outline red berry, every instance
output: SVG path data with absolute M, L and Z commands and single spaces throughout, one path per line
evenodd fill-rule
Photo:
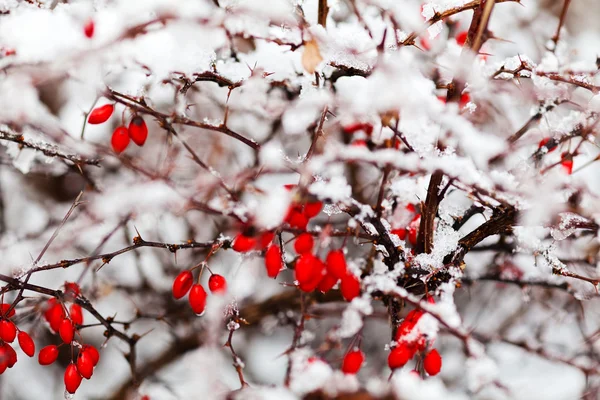
M 93 373 L 94 363 L 91 354 L 85 351 L 81 351 L 77 360 L 77 369 L 83 378 L 90 379 Z
M 293 228 L 302 229 L 306 229 L 309 221 L 305 214 L 300 210 L 299 211 L 296 207 L 292 207 L 289 211 L 287 217 L 286 215 L 285 221 Z
M 408 211 L 412 213 L 415 213 L 416 212 L 416 208 L 415 208 L 414 204 L 410 204 L 410 203 L 404 208 Z M 444 100 L 445 102 L 445 99 Z
M 221 275 L 216 274 L 212 274 L 209 279 L 208 284 L 209 288 L 212 293 L 223 293 L 226 291 L 227 287 L 227 283 L 225 278 Z
M 317 264 L 318 260 L 313 254 L 309 253 L 305 253 L 300 256 L 296 262 L 295 267 L 295 278 L 300 284 L 307 283 L 313 279 L 316 275 L 317 271 Z
M 88 117 L 88 124 L 100 124 L 105 122 L 109 119 L 112 114 L 114 110 L 114 104 L 107 104 L 100 107 L 96 108 L 92 110 Z
M 6 351 L 7 361 L 7 368 L 11 368 L 16 364 L 17 360 L 17 356 L 16 352 L 13 348 L 13 347 L 8 344 L 5 343 L 3 347 L 4 347 Z
M 423 366 L 426 372 L 431 376 L 437 375 L 440 372 L 442 364 L 442 359 L 440 355 L 436 349 L 431 350 L 425 357 L 423 361 Z
M 401 343 L 401 344 L 394 348 L 390 353 L 388 357 L 388 365 L 390 369 L 394 369 L 403 367 L 412 357 L 412 353 L 406 344 Z
M 143 146 L 148 136 L 148 129 L 143 118 L 139 116 L 135 116 L 131 121 L 128 128 L 129 135 L 135 144 L 139 146 Z
M 238 234 L 235 238 L 232 245 L 233 250 L 239 252 L 247 252 L 254 249 L 256 245 L 256 239 L 252 237 L 246 236 L 242 234 Z
M 51 328 L 54 332 L 58 332 L 62 321 L 66 317 L 65 312 L 61 304 L 55 301 L 57 299 L 50 299 L 48 303 L 50 307 L 44 314 L 45 318 L 49 323 Z
M 283 261 L 281 255 L 281 251 L 278 245 L 270 245 L 267 250 L 265 254 L 265 264 L 268 276 L 272 278 L 276 278 L 279 272 L 283 266 Z
M 323 207 L 323 203 L 319 201 L 315 201 L 317 202 L 310 202 L 305 204 L 304 207 L 304 215 L 309 219 L 314 217 L 318 215 Z
M 82 377 L 78 371 L 76 365 L 71 362 L 66 369 L 64 375 L 64 380 L 66 391 L 72 394 L 74 394 L 80 385 L 82 381 Z
M 73 341 L 74 333 L 74 329 L 73 324 L 70 319 L 65 318 L 61 323 L 59 329 L 59 334 L 61 338 L 65 344 L 69 344 Z
M 328 254 L 326 260 L 326 264 L 328 273 L 337 278 L 340 279 L 344 278 L 347 274 L 347 267 L 345 257 L 343 251 L 340 249 L 336 250 L 331 250 Z
M 111 139 L 111 144 L 113 149 L 116 154 L 120 154 L 128 147 L 130 140 L 129 134 L 127 128 L 123 126 L 118 126 L 113 132 Z
M 206 300 L 207 294 L 204 288 L 200 284 L 196 284 L 191 287 L 189 298 L 189 303 L 191 307 L 195 314 L 200 315 L 204 313 L 206 304 Z
M 183 297 L 188 293 L 191 288 L 193 284 L 193 280 L 194 280 L 192 272 L 187 270 L 180 273 L 175 279 L 173 283 L 172 290 L 173 295 L 175 299 L 179 299 Z
M 19 331 L 17 338 L 18 340 L 19 345 L 24 353 L 29 357 L 33 357 L 33 356 L 35 352 L 35 344 L 29 334 L 24 331 Z
M 459 103 L 459 107 L 462 108 L 468 103 L 471 101 L 470 96 L 468 93 L 463 93 L 460 98 Z
M 82 325 L 83 323 L 83 314 L 81 306 L 77 304 L 72 304 L 70 307 L 70 311 L 69 313 L 70 317 L 74 324 L 78 325 Z
M 96 366 L 97 365 L 99 361 L 100 355 L 97 349 L 94 347 L 90 345 L 84 345 L 82 349 L 82 352 L 86 352 L 90 357 L 94 366 Z
M 2 317 L 7 318 L 12 318 L 16 313 L 14 308 L 6 315 L 11 306 L 11 304 L 2 303 L 0 306 L 0 312 Z
M 312 236 L 308 233 L 304 233 L 297 236 L 294 245 L 295 250 L 298 254 L 302 254 L 311 252 L 313 247 L 314 241 Z
M 58 348 L 56 345 L 49 345 L 41 349 L 38 356 L 38 360 L 40 365 L 49 365 L 55 362 L 57 358 L 59 353 Z
M 394 229 L 389 233 L 397 235 L 401 240 L 404 240 L 406 237 L 406 229 L 402 228 L 398 228 L 400 229 Z
M 468 33 L 467 31 L 463 31 L 459 33 L 458 33 L 455 39 L 458 45 L 462 47 L 465 43 L 467 38 Z
M 333 288 L 338 281 L 339 279 L 329 273 L 327 273 L 321 280 L 319 283 L 318 287 L 317 287 L 320 292 L 325 293 L 326 293 Z
M 319 259 L 315 257 L 315 260 L 313 264 L 312 271 L 313 269 L 312 275 L 310 279 L 304 282 L 299 282 L 298 288 L 305 292 L 309 293 L 315 290 L 319 286 L 321 281 L 322 281 L 326 274 L 326 267 L 324 263 Z
M 347 374 L 355 374 L 359 371 L 361 367 L 365 357 L 363 352 L 359 350 L 354 350 L 347 353 L 344 358 L 342 364 L 342 371 Z
M 352 274 L 348 274 L 343 278 L 342 278 L 340 286 L 340 290 L 342 295 L 346 301 L 350 301 L 356 297 L 360 296 L 360 283 L 357 277 Z
M 408 238 L 409 242 L 414 246 L 417 244 L 418 232 L 421 220 L 421 214 L 419 214 L 414 217 L 412 221 L 409 225 Z
M 262 250 L 268 247 L 272 242 L 275 236 L 273 232 L 267 231 L 260 235 L 260 236 L 258 240 L 257 248 L 258 250 Z
M 92 38 L 94 33 L 94 27 L 95 29 L 94 22 L 92 19 L 90 19 L 85 23 L 84 28 L 84 33 L 87 38 Z
M 80 294 L 80 288 L 78 284 L 73 282 L 65 282 L 64 287 L 65 285 L 65 295 L 76 297 Z
M 0 339 L 1 339 L 5 342 L 12 343 L 16 337 L 17 333 L 17 331 L 16 327 L 14 323 L 8 320 L 4 320 L 0 321 Z

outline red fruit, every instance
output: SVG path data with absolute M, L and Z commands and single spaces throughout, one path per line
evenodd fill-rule
M 440 372 L 442 364 L 442 359 L 440 355 L 436 349 L 431 350 L 425 357 L 423 362 L 423 366 L 426 372 L 431 376 L 435 376 Z
M 299 254 L 302 254 L 311 252 L 313 247 L 314 241 L 312 235 L 306 233 L 298 235 L 295 241 L 294 246 L 295 251 Z
M 221 275 L 216 274 L 212 274 L 209 279 L 208 284 L 209 288 L 212 293 L 223 293 L 226 291 L 227 287 L 227 283 L 225 278 Z
M 123 126 L 118 126 L 114 131 L 111 138 L 111 144 L 113 149 L 116 154 L 120 154 L 128 147 L 130 140 L 129 134 L 127 128 Z
M 0 310 L 1 316 L 5 318 L 9 318 L 13 317 L 16 313 L 14 307 L 6 316 L 6 314 L 10 308 L 11 304 L 2 303 L 0 306 Z
M 324 277 L 326 273 L 326 267 L 324 263 L 319 259 L 315 257 L 315 261 L 313 265 L 313 274 L 309 280 L 305 282 L 301 282 L 298 286 L 300 290 L 309 293 L 315 290 L 320 284 Z
M 38 356 L 38 360 L 40 365 L 49 365 L 55 362 L 57 358 L 59 353 L 58 348 L 56 345 L 49 345 L 41 349 Z
M 85 351 L 81 351 L 76 363 L 78 372 L 86 379 L 90 379 L 93 373 L 94 363 L 92 357 L 89 353 Z
M 246 236 L 242 234 L 238 234 L 235 238 L 232 245 L 233 250 L 239 252 L 247 252 L 254 249 L 256 245 L 256 239 L 252 237 Z
M 173 295 L 175 299 L 179 299 L 185 296 L 190 290 L 193 284 L 193 280 L 194 280 L 192 272 L 187 270 L 180 273 L 175 279 L 173 283 L 172 290 Z
M 317 274 L 317 264 L 318 260 L 313 254 L 309 253 L 305 253 L 300 256 L 296 262 L 295 269 L 295 278 L 300 284 L 307 283 L 313 279 Z
M 78 284 L 73 282 L 65 282 L 64 286 L 65 288 L 65 295 L 76 297 L 80 294 L 80 288 Z
M 148 136 L 148 129 L 143 118 L 139 116 L 135 116 L 131 121 L 128 128 L 129 135 L 135 144 L 139 146 L 143 146 Z
M 16 337 L 17 333 L 17 331 L 16 327 L 14 323 L 8 320 L 4 320 L 0 321 L 0 339 L 1 339 L 5 342 L 12 343 Z
M 82 377 L 78 371 L 76 365 L 71 362 L 66 369 L 64 375 L 64 380 L 66 391 L 72 394 L 74 394 L 80 385 L 82 381 Z
M 389 233 L 397 235 L 401 240 L 404 240 L 406 237 L 406 229 L 402 228 L 398 228 L 400 229 L 394 229 Z
M 462 108 L 468 103 L 472 100 L 470 100 L 470 95 L 467 93 L 462 93 L 459 102 L 459 107 Z
M 416 208 L 415 208 L 414 204 L 406 204 L 408 205 L 404 208 L 408 211 L 412 213 L 415 213 L 416 212 Z M 444 100 L 445 102 L 445 99 Z
M 363 352 L 359 350 L 354 350 L 347 353 L 343 360 L 342 365 L 342 371 L 347 374 L 355 374 L 359 371 L 361 367 L 365 357 Z
M 98 350 L 94 347 L 90 345 L 84 345 L 81 351 L 87 353 L 90 357 L 93 364 L 95 366 L 98 364 L 100 356 Z
M 70 310 L 69 314 L 71 319 L 74 324 L 78 325 L 82 325 L 83 323 L 83 314 L 81 306 L 77 304 L 73 304 L 70 306 Z
M 419 214 L 414 217 L 412 221 L 409 225 L 408 238 L 409 242 L 414 246 L 416 245 L 418 236 L 418 232 L 421 220 L 421 214 Z
M 29 357 L 33 357 L 33 356 L 35 352 L 35 344 L 31 337 L 30 338 L 29 334 L 24 331 L 19 331 L 17 338 L 18 340 L 19 345 L 24 353 Z
M 388 365 L 392 370 L 394 369 L 403 367 L 412 357 L 412 353 L 406 344 L 400 344 L 391 351 L 388 357 Z
M 73 341 L 74 333 L 74 329 L 73 324 L 70 319 L 65 318 L 61 323 L 59 329 L 59 334 L 61 338 L 65 344 L 69 344 Z
M 305 230 L 308 224 L 308 219 L 303 212 L 296 207 L 292 207 L 288 212 L 288 214 L 284 220 L 293 228 L 301 229 Z
M 47 319 L 49 323 L 51 328 L 54 332 L 58 332 L 62 321 L 65 317 L 65 312 L 62 305 L 58 304 L 53 305 L 48 314 L 48 318 Z
M 356 297 L 360 296 L 360 283 L 357 277 L 352 274 L 347 274 L 341 281 L 340 290 L 342 295 L 346 301 L 350 301 Z
M 275 236 L 273 232 L 267 231 L 260 235 L 260 236 L 258 240 L 257 248 L 258 250 L 262 250 L 266 248 L 271 244 Z
M 465 43 L 467 38 L 468 33 L 467 31 L 463 31 L 463 32 L 458 33 L 455 39 L 458 45 L 462 47 Z
M 315 201 L 317 202 L 310 202 L 305 204 L 304 207 L 304 215 L 309 219 L 314 217 L 318 215 L 323 207 L 323 203 L 319 201 Z
M 95 29 L 94 23 L 95 22 L 91 19 L 87 21 L 84 26 L 84 33 L 87 38 L 92 38 L 94 33 L 94 27 Z
M 328 254 L 326 260 L 326 264 L 328 273 L 337 278 L 340 279 L 344 278 L 347 274 L 347 267 L 345 257 L 343 251 L 340 249 L 336 250 L 331 250 Z
M 206 300 L 207 294 L 204 288 L 200 284 L 196 284 L 191 287 L 189 298 L 189 303 L 191 307 L 195 314 L 200 315 L 204 313 L 206 304 Z
M 329 273 L 327 273 L 321 280 L 319 283 L 318 287 L 317 287 L 320 292 L 325 293 L 326 293 L 333 288 L 338 281 L 339 279 Z
M 107 104 L 100 107 L 96 108 L 92 110 L 88 117 L 88 124 L 100 124 L 105 122 L 109 119 L 112 114 L 114 110 L 114 104 Z
M 7 363 L 7 368 L 11 368 L 16 364 L 17 360 L 17 355 L 15 350 L 9 345 L 5 343 L 3 347 L 4 347 L 6 351 Z
M 268 276 L 272 278 L 276 278 L 279 272 L 283 266 L 283 261 L 281 255 L 281 251 L 278 245 L 270 245 L 267 250 L 265 254 L 265 264 Z

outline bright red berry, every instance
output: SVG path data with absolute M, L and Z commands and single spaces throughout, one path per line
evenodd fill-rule
M 305 214 L 304 214 L 300 208 L 299 210 L 296 206 L 292 206 L 288 212 L 287 216 L 286 216 L 285 220 L 290 226 L 290 227 L 304 230 L 307 226 L 309 221 Z
M 94 27 L 95 29 L 94 21 L 91 19 L 90 19 L 85 23 L 84 28 L 84 33 L 87 38 L 92 38 L 94 33 Z
M 442 359 L 440 355 L 436 349 L 433 349 L 426 355 L 423 361 L 423 365 L 426 372 L 431 376 L 437 375 L 440 372 L 442 364 Z
M 93 373 L 94 365 L 93 359 L 90 353 L 85 351 L 81 351 L 78 358 L 76 363 L 77 369 L 83 378 L 90 379 Z
M 388 357 L 388 365 L 391 370 L 403 367 L 412 357 L 412 353 L 406 344 L 401 343 L 401 344 L 394 348 L 390 353 Z
M 1 339 L 5 342 L 12 343 L 16 337 L 17 333 L 17 331 L 16 327 L 14 323 L 8 320 L 4 320 L 0 321 L 0 339 Z
M 294 244 L 294 248 L 297 254 L 302 254 L 311 252 L 314 244 L 313 236 L 308 233 L 303 233 L 296 237 Z
M 82 381 L 82 377 L 78 371 L 76 365 L 71 362 L 66 369 L 64 375 L 64 380 L 66 391 L 72 394 L 74 394 L 80 385 Z
M 212 293 L 223 293 L 226 291 L 227 287 L 227 282 L 225 278 L 221 275 L 217 274 L 212 274 L 209 279 L 208 284 L 209 288 Z
M 459 102 L 459 107 L 462 108 L 468 103 L 471 101 L 470 96 L 468 93 L 462 93 Z
M 402 228 L 398 228 L 400 229 L 394 229 L 389 233 L 397 235 L 401 240 L 404 240 L 406 237 L 406 229 Z
M 265 264 L 268 276 L 272 278 L 276 278 L 279 272 L 283 266 L 283 261 L 281 255 L 281 251 L 279 246 L 271 244 L 267 249 L 265 256 Z
M 120 154 L 128 147 L 130 140 L 129 134 L 127 128 L 123 126 L 118 126 L 113 132 L 111 139 L 111 144 L 113 149 L 116 154 Z
M 350 301 L 356 297 L 360 296 L 360 283 L 357 277 L 349 273 L 341 280 L 340 289 L 342 295 L 346 301 Z
M 250 251 L 254 249 L 256 245 L 256 239 L 252 237 L 246 236 L 242 234 L 238 234 L 235 238 L 232 244 L 233 250 L 239 252 L 246 252 Z
M 44 315 L 45 319 L 49 322 L 51 328 L 54 332 L 58 332 L 62 321 L 66 315 L 64 310 L 61 304 L 59 303 L 53 298 L 48 301 L 49 308 L 46 311 Z
M 109 119 L 112 114 L 114 110 L 114 104 L 107 104 L 100 107 L 98 107 L 92 110 L 88 117 L 88 124 L 100 124 L 105 122 Z
M 342 364 L 342 371 L 347 374 L 355 374 L 359 371 L 361 367 L 365 357 L 363 352 L 359 350 L 354 350 L 347 353 L 344 358 Z
M 190 290 L 193 284 L 193 280 L 194 280 L 192 272 L 188 270 L 181 272 L 175 279 L 173 283 L 172 290 L 173 295 L 175 299 L 179 299 L 185 296 Z
M 48 345 L 40 350 L 38 357 L 39 365 L 49 365 L 55 362 L 57 358 L 59 353 L 57 345 Z
M 74 333 L 74 329 L 72 321 L 66 318 L 61 322 L 59 329 L 59 334 L 61 338 L 65 344 L 69 344 L 73 341 Z
M 24 353 L 29 357 L 33 357 L 33 356 L 35 352 L 35 344 L 34 342 L 28 333 L 24 331 L 19 331 L 17 338 L 18 340 L 19 345 Z
M 458 45 L 462 47 L 465 43 L 467 38 L 468 33 L 467 31 L 463 31 L 459 33 L 458 33 L 455 39 Z
M 148 136 L 148 129 L 143 118 L 140 116 L 135 116 L 131 121 L 128 128 L 129 135 L 135 144 L 139 146 L 143 146 Z
M 11 306 L 10 304 L 2 303 L 0 306 L 0 312 L 2 317 L 7 318 L 12 318 L 16 313 L 14 308 L 6 315 Z
M 327 271 L 333 276 L 339 279 L 344 278 L 347 274 L 347 266 L 344 254 L 342 250 L 338 249 L 339 250 L 331 250 L 328 254 L 326 260 Z
M 69 314 L 71 319 L 74 324 L 78 325 L 82 325 L 83 323 L 83 314 L 81 306 L 77 304 L 71 304 Z
M 82 352 L 86 352 L 90 357 L 94 366 L 96 366 L 97 365 L 99 361 L 100 355 L 97 349 L 94 347 L 90 345 L 84 345 L 82 349 Z
M 333 288 L 338 281 L 339 279 L 329 273 L 327 273 L 321 280 L 317 288 L 320 292 L 325 293 L 326 293 Z
M 196 284 L 191 287 L 189 298 L 189 303 L 191 307 L 195 314 L 200 315 L 204 313 L 206 305 L 207 294 L 204 288 L 200 284 Z
M 323 207 L 323 203 L 319 201 L 315 201 L 317 202 L 310 202 L 305 204 L 304 207 L 304 215 L 309 219 L 314 217 L 318 215 Z
M 305 253 L 300 256 L 296 262 L 295 267 L 295 278 L 300 284 L 309 282 L 313 278 L 314 278 L 317 272 L 317 264 L 318 260 L 313 254 L 309 253 Z

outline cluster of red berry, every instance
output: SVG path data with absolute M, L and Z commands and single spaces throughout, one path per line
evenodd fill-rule
M 140 116 L 136 115 L 131 120 L 128 127 L 122 125 L 117 127 L 113 132 L 111 139 L 111 144 L 115 153 L 120 154 L 127 148 L 131 140 L 140 147 L 144 145 L 148 136 L 148 129 L 144 119 Z M 92 110 L 88 117 L 88 124 L 100 124 L 106 122 L 110 117 L 114 110 L 114 104 L 107 104 Z
M 415 246 L 417 242 L 418 232 L 420 224 L 421 218 L 421 214 L 416 212 L 416 207 L 412 204 L 408 204 L 405 209 L 408 213 L 414 214 L 410 223 L 406 227 L 391 229 L 390 233 L 397 235 L 401 240 L 405 240 L 408 232 L 408 240 L 411 245 Z
M 198 283 L 194 284 L 193 269 L 182 271 L 175 279 L 172 288 L 172 293 L 175 299 L 181 299 L 189 293 L 188 300 L 191 307 L 195 314 L 200 315 L 204 313 L 206 307 L 207 293 L 202 285 Z M 226 280 L 222 275 L 211 273 L 208 283 L 209 289 L 213 294 L 221 294 L 226 292 L 227 288 L 227 284 Z M 202 274 L 202 270 L 197 278 L 199 279 Z
M 27 332 L 18 329 L 14 322 L 11 320 L 16 314 L 14 309 L 11 309 L 11 305 L 2 303 L 0 306 L 1 317 L 0 322 L 0 375 L 5 372 L 7 368 L 11 368 L 17 363 L 17 353 L 11 345 L 14 341 L 16 337 L 20 347 L 27 356 L 32 357 L 35 351 L 35 344 Z
M 97 349 L 90 345 L 73 345 L 73 340 L 76 333 L 79 334 L 77 327 L 83 325 L 83 312 L 81 306 L 75 303 L 71 304 L 67 313 L 65 305 L 53 298 L 47 301 L 44 313 L 44 317 L 53 332 L 58 333 L 63 343 L 59 345 L 49 345 L 41 349 L 38 356 L 38 361 L 40 365 L 49 365 L 53 363 L 57 360 L 59 353 L 59 348 L 64 345 L 69 345 L 73 348 L 79 348 L 79 353 L 77 359 L 69 364 L 64 373 L 64 382 L 67 391 L 72 394 L 77 390 L 81 383 L 83 378 L 90 379 L 99 360 L 99 353 Z M 65 300 L 72 301 L 80 295 L 80 288 L 76 283 L 65 282 Z

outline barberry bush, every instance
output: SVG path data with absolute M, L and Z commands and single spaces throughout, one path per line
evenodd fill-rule
M 0 2 L 0 250 L 0 392 L 7 399 L 248 399 L 430 400 L 441 399 L 597 399 L 600 393 L 598 284 L 600 280 L 600 171 L 599 167 L 600 53 L 599 3 L 593 0 L 128 0 L 9 0 Z

